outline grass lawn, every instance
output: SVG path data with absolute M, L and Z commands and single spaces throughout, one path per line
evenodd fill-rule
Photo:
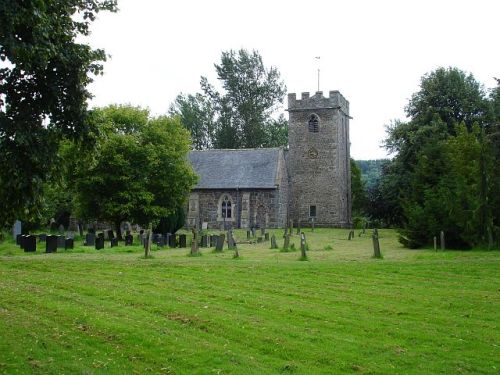
M 237 245 L 242 258 L 233 259 L 233 252 L 214 253 L 209 249 L 201 249 L 202 257 L 187 257 L 189 249 L 166 249 L 153 251 L 154 259 L 142 259 L 143 252 L 140 246 L 109 248 L 99 251 L 78 245 L 74 249 L 46 255 L 40 245 L 36 254 L 25 254 L 9 240 L 0 244 L 0 373 L 107 374 L 111 373 L 222 374 L 269 374 L 273 373 L 322 374 L 350 373 L 375 374 L 500 374 L 500 251 L 457 251 L 407 250 L 398 245 L 395 231 L 380 230 L 380 241 L 383 259 L 373 259 L 371 238 L 367 236 L 347 240 L 348 230 L 317 229 L 312 234 L 308 228 L 308 261 L 298 261 L 301 251 L 285 252 L 269 249 L 269 243 Z M 236 231 L 236 238 L 246 239 L 246 232 Z M 276 231 L 279 244 L 283 244 L 282 231 Z M 299 249 L 299 238 L 295 234 L 292 240 Z

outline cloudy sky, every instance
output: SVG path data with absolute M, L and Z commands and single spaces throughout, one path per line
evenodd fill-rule
M 114 103 L 129 103 L 150 108 L 153 114 L 164 114 L 178 93 L 197 93 L 201 74 L 216 82 L 213 64 L 220 61 L 221 51 L 243 48 L 260 52 L 266 66 L 277 66 L 290 93 L 317 90 L 317 69 L 320 69 L 320 91 L 339 90 L 351 103 L 351 154 L 356 159 L 372 159 L 386 157 L 386 151 L 379 147 L 385 135 L 384 126 L 397 118 L 404 119 L 404 108 L 412 94 L 417 91 L 421 76 L 441 66 L 454 66 L 471 73 L 488 89 L 495 85 L 493 77 L 500 77 L 500 56 L 498 24 L 500 0 L 453 1 L 443 0 L 395 1 L 279 0 L 180 0 L 119 0 L 120 11 L 114 14 L 102 13 L 92 27 L 92 34 L 88 41 L 95 47 L 104 48 L 111 58 L 105 64 L 105 72 L 90 88 L 94 96 L 92 106 L 102 106 Z

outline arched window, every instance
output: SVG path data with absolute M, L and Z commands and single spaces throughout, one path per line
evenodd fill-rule
M 319 132 L 319 117 L 315 114 L 311 114 L 310 118 L 309 116 L 308 126 L 309 132 L 313 132 L 315 133 Z
M 232 204 L 230 199 L 228 195 L 225 195 L 222 201 L 221 206 L 222 217 L 227 219 L 231 219 L 232 217 Z

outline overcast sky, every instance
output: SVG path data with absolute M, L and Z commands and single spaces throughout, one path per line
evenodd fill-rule
M 219 62 L 222 51 L 242 48 L 259 50 L 266 66 L 277 66 L 290 93 L 313 92 L 317 90 L 317 69 L 320 68 L 320 89 L 326 94 L 331 90 L 338 90 L 350 101 L 351 117 L 351 155 L 356 159 L 372 159 L 386 157 L 386 151 L 379 147 L 385 135 L 384 126 L 397 118 L 404 119 L 404 108 L 412 94 L 418 90 L 421 76 L 441 66 L 454 66 L 471 73 L 488 89 L 496 85 L 492 77 L 500 77 L 499 20 L 500 0 L 451 1 L 445 0 L 394 1 L 386 0 L 368 1 L 306 0 L 302 1 L 262 0 L 243 1 L 233 0 L 185 0 L 175 1 L 153 0 L 119 0 L 119 13 L 102 13 L 92 27 L 90 42 L 94 47 L 104 48 L 111 57 L 105 64 L 105 74 L 96 79 L 90 88 L 95 97 L 92 102 L 93 107 L 117 103 L 127 103 L 151 108 L 152 114 L 165 114 L 178 93 L 194 93 L 200 91 L 199 83 L 201 75 L 207 76 L 213 84 L 216 80 L 213 64 Z M 320 56 L 319 65 L 314 56 Z

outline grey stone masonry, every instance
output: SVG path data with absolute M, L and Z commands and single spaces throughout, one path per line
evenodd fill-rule
M 313 217 L 316 226 L 331 227 L 349 227 L 351 223 L 350 162 L 349 139 L 349 102 L 337 91 L 330 91 L 328 97 L 324 97 L 321 91 L 311 96 L 307 93 L 302 93 L 301 99 L 297 99 L 295 94 L 288 94 L 289 130 L 289 151 L 287 157 L 287 167 L 289 176 L 290 188 L 289 209 L 290 217 L 303 223 L 310 223 Z

